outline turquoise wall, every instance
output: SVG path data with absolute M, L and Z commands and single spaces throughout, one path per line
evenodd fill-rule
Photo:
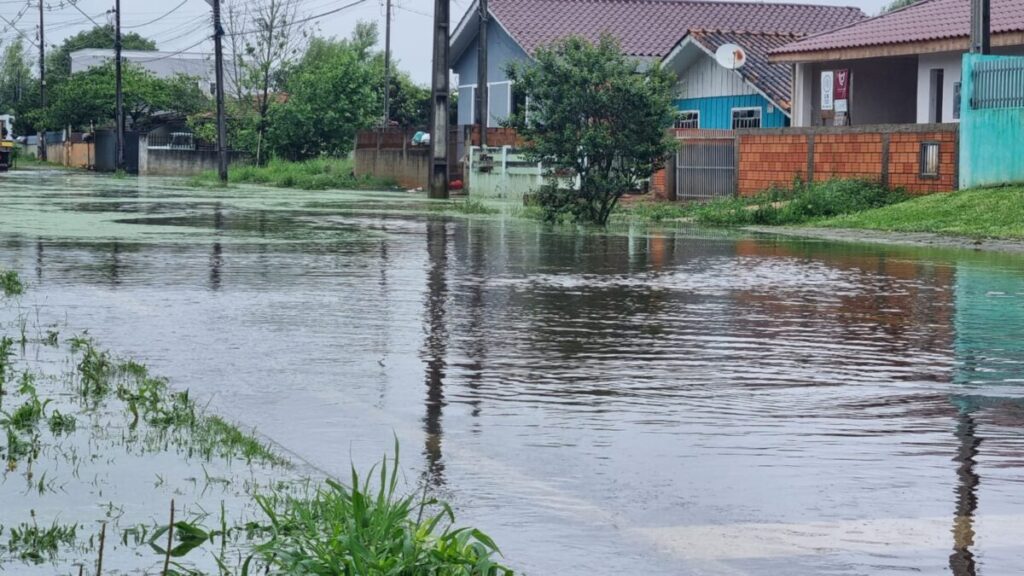
M 960 142 L 959 184 L 961 189 L 1010 183 L 1024 182 L 1024 108 L 1008 108 L 971 110 L 970 99 L 973 92 L 973 64 L 978 61 L 1013 59 L 1024 61 L 1024 58 L 984 55 L 964 54 L 962 68 Z
M 750 95 L 711 97 L 682 99 L 674 101 L 678 110 L 700 110 L 700 129 L 731 129 L 731 109 L 738 108 L 760 107 L 762 111 L 762 127 L 767 128 L 785 127 L 789 125 L 789 120 L 783 112 L 776 106 L 769 112 L 770 101 L 758 94 Z

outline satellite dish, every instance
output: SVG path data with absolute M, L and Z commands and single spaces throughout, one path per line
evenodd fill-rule
M 747 56 L 744 50 L 739 45 L 728 43 L 719 47 L 716 51 L 715 58 L 718 63 L 725 68 L 733 70 L 741 68 L 746 62 Z

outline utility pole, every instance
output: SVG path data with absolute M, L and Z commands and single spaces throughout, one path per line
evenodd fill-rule
M 434 21 L 432 84 L 431 136 L 432 156 L 432 167 L 429 197 L 436 199 L 447 199 L 449 195 L 448 150 L 449 99 L 450 93 L 448 64 L 449 54 L 450 0 L 435 0 Z
M 990 53 L 990 36 L 991 32 L 990 19 L 990 0 L 971 0 L 971 28 L 970 49 L 971 53 L 985 55 Z
M 383 111 L 383 130 L 389 128 L 390 112 L 390 98 L 391 56 L 391 38 L 392 16 L 392 0 L 386 0 L 386 18 L 384 76 Z
M 487 0 L 478 0 L 479 4 L 478 61 L 478 73 L 476 107 L 480 134 L 480 146 L 482 155 L 487 145 L 487 130 L 489 122 L 489 106 L 487 32 L 489 17 Z
M 39 33 L 38 37 L 39 43 L 39 62 L 40 84 L 40 100 L 42 109 L 46 109 L 47 103 L 45 65 L 45 43 L 44 20 L 44 5 L 43 0 L 39 0 Z M 47 153 L 45 141 L 45 125 L 40 132 L 39 136 L 40 148 L 39 154 L 42 161 L 47 161 Z
M 221 22 L 221 0 L 212 0 L 214 27 L 216 82 L 217 141 L 218 159 L 218 172 L 221 183 L 226 184 L 228 180 L 228 159 L 225 110 L 225 95 L 222 39 L 224 32 Z
M 123 104 L 122 57 L 121 14 L 121 0 L 116 0 L 115 7 L 115 36 L 114 40 L 115 60 L 115 75 L 116 109 L 115 117 L 116 129 L 115 170 L 122 171 L 125 167 L 124 143 L 125 136 L 124 132 L 125 126 Z

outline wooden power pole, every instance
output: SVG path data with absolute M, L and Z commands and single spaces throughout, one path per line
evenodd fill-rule
M 38 36 L 39 44 L 39 62 L 40 84 L 40 92 L 41 108 L 45 109 L 47 105 L 45 62 L 45 40 L 44 17 L 44 2 L 39 0 L 39 32 Z M 45 125 L 40 132 L 39 137 L 40 150 L 39 151 L 40 159 L 47 160 L 47 151 L 45 141 Z
M 226 184 L 228 180 L 228 157 L 225 110 L 224 66 L 222 40 L 224 33 L 221 21 L 221 0 L 210 0 L 213 8 L 214 41 L 215 45 L 215 68 L 217 128 L 218 172 L 219 178 L 222 184 Z
M 449 198 L 448 143 L 449 105 L 450 91 L 448 66 L 449 50 L 450 6 L 449 0 L 435 0 L 433 50 L 431 130 L 432 164 L 429 198 L 444 199 Z
M 487 146 L 487 130 L 489 122 L 489 99 L 487 37 L 487 30 L 489 17 L 487 0 L 478 0 L 479 5 L 478 60 L 477 99 L 476 97 L 477 120 L 479 126 L 481 154 Z
M 116 130 L 115 169 L 119 171 L 125 170 L 125 134 L 124 103 L 123 99 L 122 56 L 121 13 L 121 0 L 116 0 L 115 7 L 115 36 L 114 40 L 115 62 L 115 76 L 116 110 L 115 114 Z

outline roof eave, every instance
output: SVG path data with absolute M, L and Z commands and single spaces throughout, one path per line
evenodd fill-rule
M 831 49 L 793 52 L 777 52 L 769 54 L 769 61 L 773 63 L 806 63 L 906 56 L 946 52 L 967 51 L 971 45 L 968 35 L 958 37 L 914 42 L 898 43 L 853 47 L 843 47 Z M 1024 45 L 1024 31 L 992 34 L 991 45 L 995 47 Z

